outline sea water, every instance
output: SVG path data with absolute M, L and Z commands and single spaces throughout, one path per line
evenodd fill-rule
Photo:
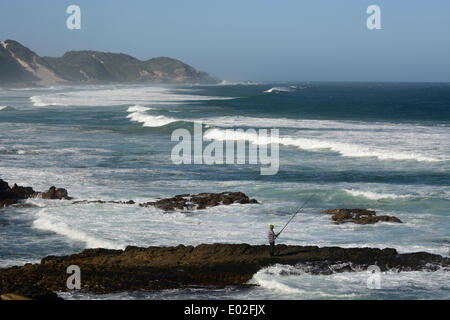
M 46 255 L 64 255 L 98 247 L 122 249 L 129 245 L 142 246 L 196 245 L 202 243 L 235 243 L 266 244 L 269 223 L 279 230 L 299 205 L 312 196 L 305 208 L 284 231 L 277 243 L 324 246 L 396 248 L 400 253 L 422 251 L 448 256 L 450 247 L 450 84 L 352 83 L 272 83 L 252 84 L 228 83 L 208 86 L 192 85 L 167 86 L 115 85 L 11 89 L 0 89 L 0 178 L 11 184 L 25 185 L 41 191 L 53 185 L 66 188 L 74 200 L 133 200 L 140 203 L 184 193 L 242 191 L 262 204 L 236 204 L 189 212 L 165 213 L 159 209 L 117 204 L 74 204 L 70 201 L 32 199 L 25 201 L 30 206 L 3 208 L 0 213 L 0 267 L 37 263 Z M 303 266 L 274 265 L 258 271 L 249 282 L 258 286 L 246 288 L 168 290 L 159 292 L 126 292 L 108 295 L 95 295 L 84 292 L 60 293 L 68 299 L 359 299 L 450 299 L 450 273 L 446 270 L 396 273 L 393 269 L 381 275 L 381 289 L 370 290 L 366 283 L 368 275 L 365 270 L 327 275 L 313 275 Z M 277 175 L 261 176 L 259 165 L 244 164 L 212 165 L 174 165 L 171 160 L 171 152 L 176 143 L 171 141 L 171 133 L 178 128 L 192 130 L 194 121 L 201 121 L 209 131 L 207 139 L 220 139 L 229 128 L 279 129 L 280 165 Z M 329 216 L 322 213 L 323 209 L 356 207 L 376 210 L 378 215 L 394 215 L 404 223 L 380 223 L 373 225 L 333 224 Z M 250 143 L 261 143 L 249 134 Z

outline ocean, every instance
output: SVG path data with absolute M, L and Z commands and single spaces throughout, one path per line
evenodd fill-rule
M 400 253 L 424 251 L 449 257 L 450 244 L 450 84 L 440 83 L 223 83 L 219 85 L 177 85 L 169 86 L 113 85 L 10 89 L 0 89 L 0 177 L 11 185 L 15 183 L 43 191 L 53 186 L 66 188 L 73 200 L 28 199 L 28 207 L 8 207 L 0 210 L 0 267 L 37 263 L 46 255 L 66 255 L 97 247 L 123 249 L 128 245 L 147 246 L 195 245 L 203 243 L 235 243 L 266 244 L 269 224 L 275 224 L 275 231 L 281 229 L 297 208 L 310 198 L 305 208 L 288 226 L 277 241 L 284 244 L 353 247 L 396 248 Z M 257 272 L 250 282 L 258 286 L 246 288 L 168 290 L 157 292 L 127 292 L 105 295 L 96 295 L 81 291 L 59 294 L 66 299 L 450 299 L 450 274 L 447 270 L 406 272 L 387 271 L 381 274 L 381 289 L 368 289 L 366 270 L 328 275 L 311 275 L 305 266 L 274 265 Z M 177 142 L 171 141 L 172 131 L 181 128 L 192 132 L 195 121 L 201 121 L 209 139 L 219 139 L 227 129 L 279 129 L 279 171 L 273 175 L 261 175 L 259 164 L 173 164 L 170 154 Z M 178 194 L 222 191 L 242 191 L 262 204 L 235 204 L 191 212 L 166 213 L 156 208 L 142 208 L 137 205 L 103 204 L 71 204 L 76 200 L 131 200 L 145 202 Z M 380 222 L 373 225 L 335 224 L 321 211 L 332 208 L 363 208 L 376 210 L 377 215 L 392 215 L 402 219 L 402 224 Z

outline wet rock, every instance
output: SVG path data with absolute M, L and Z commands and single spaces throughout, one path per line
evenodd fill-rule
M 0 179 L 0 201 L 12 199 L 25 199 L 33 196 L 37 193 L 30 187 L 25 187 L 19 186 L 16 184 L 14 184 L 13 189 L 9 187 L 8 183 Z
M 20 205 L 19 201 L 26 199 L 36 197 L 40 195 L 45 199 L 70 199 L 66 189 L 60 188 L 51 187 L 48 191 L 41 193 L 34 191 L 32 187 L 28 187 L 18 186 L 16 183 L 11 189 L 8 184 L 8 183 L 0 179 L 0 208 L 11 205 Z
M 42 300 L 46 301 L 53 300 L 62 300 L 62 298 L 59 298 L 56 293 L 49 290 L 42 286 L 37 286 L 33 285 L 29 286 L 25 285 L 13 285 L 7 284 L 0 287 L 0 300 Z
M 32 300 L 30 298 L 19 295 L 12 293 L 8 293 L 0 296 L 0 300 Z
M 0 201 L 0 208 L 1 208 L 12 205 L 17 204 L 18 200 L 16 199 L 7 199 Z
M 9 187 L 8 183 L 0 179 L 0 208 L 8 206 L 17 204 L 21 200 L 29 198 L 35 196 L 36 192 L 30 187 L 23 187 L 16 184 L 11 188 Z
M 41 193 L 41 197 L 44 199 L 57 199 L 62 200 L 62 199 L 66 200 L 70 200 L 67 190 L 63 188 L 57 188 L 53 186 L 51 187 L 50 187 L 48 191 L 44 192 Z
M 9 192 L 10 190 L 8 183 L 4 181 L 1 178 L 0 181 L 0 195 L 1 195 L 6 192 Z
M 122 204 L 131 205 L 136 203 L 132 200 L 126 201 L 127 202 L 121 201 L 112 201 L 94 200 L 83 200 L 79 201 L 75 201 L 71 203 L 74 204 Z
M 229 205 L 234 203 L 247 204 L 249 203 L 254 204 L 260 203 L 255 199 L 249 199 L 248 196 L 241 192 L 224 192 L 220 193 L 203 193 L 191 195 L 192 194 L 187 194 L 177 195 L 171 198 L 160 199 L 155 202 L 140 203 L 139 206 L 144 207 L 148 207 L 153 206 L 165 211 L 184 210 L 200 210 L 219 205 Z
M 402 223 L 402 221 L 396 217 L 392 216 L 376 216 L 376 212 L 372 210 L 362 209 L 354 208 L 356 209 L 332 209 L 324 210 L 323 213 L 332 215 L 331 219 L 335 222 L 339 224 L 348 222 L 352 222 L 358 224 L 373 224 L 379 222 L 389 222 Z
M 18 198 L 22 199 L 26 199 L 32 197 L 33 197 L 37 194 L 36 193 L 31 187 L 25 187 L 19 186 L 16 184 L 15 183 L 12 189 L 11 187 L 11 192 Z
M 342 214 L 347 213 L 351 214 L 368 215 L 375 215 L 376 213 L 375 211 L 371 210 L 355 208 L 353 209 L 328 209 L 323 211 L 323 213 L 330 214 Z
M 400 271 L 434 270 L 448 270 L 450 266 L 450 258 L 423 252 L 400 254 L 393 248 L 352 248 L 276 245 L 276 257 L 270 257 L 268 245 L 230 244 L 202 244 L 197 246 L 153 247 L 144 248 L 129 246 L 125 250 L 89 249 L 77 254 L 59 257 L 54 256 L 46 257 L 38 264 L 0 269 L 0 294 L 13 293 L 31 298 L 42 297 L 50 291 L 66 291 L 67 265 L 78 265 L 82 273 L 82 289 L 98 293 L 108 293 L 122 291 L 175 289 L 193 286 L 206 287 L 221 287 L 233 285 L 245 285 L 259 269 L 275 264 L 296 265 L 306 265 L 312 274 L 330 274 L 330 272 L 351 272 L 357 270 L 365 270 L 368 266 L 376 264 L 383 271 L 394 269 Z

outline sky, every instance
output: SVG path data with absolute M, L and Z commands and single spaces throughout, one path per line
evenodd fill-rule
M 0 0 L 0 40 L 15 39 L 42 56 L 60 56 L 71 50 L 94 50 L 125 53 L 143 60 L 159 56 L 167 56 L 176 58 L 216 77 L 231 81 L 247 80 L 260 81 L 413 81 L 450 82 L 450 1 L 446 0 L 277 0 L 75 0 Z M 67 7 L 74 4 L 81 8 L 81 30 L 70 30 L 66 27 Z M 381 30 L 368 30 L 366 22 L 370 15 L 366 11 L 369 5 L 379 5 L 381 12 Z

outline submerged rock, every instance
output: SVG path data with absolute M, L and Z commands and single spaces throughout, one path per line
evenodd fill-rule
M 356 209 L 332 209 L 324 210 L 323 213 L 332 215 L 331 219 L 339 224 L 348 222 L 352 222 L 358 224 L 373 224 L 381 221 L 384 222 L 389 222 L 402 223 L 402 221 L 396 217 L 392 216 L 376 216 L 376 212 L 372 210 L 362 209 L 354 208 Z

